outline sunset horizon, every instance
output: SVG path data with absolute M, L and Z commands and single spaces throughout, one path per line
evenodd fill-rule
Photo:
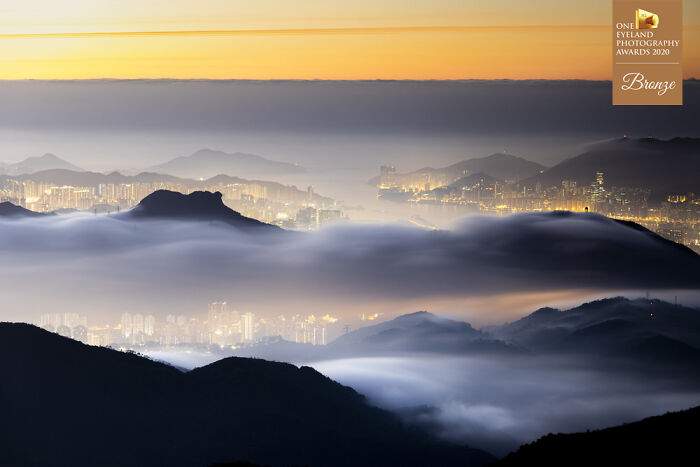
M 268 0 L 253 7 L 241 2 L 204 1 L 196 5 L 185 0 L 141 5 L 133 0 L 123 2 L 103 1 L 103 8 L 90 7 L 86 0 L 71 0 L 60 5 L 41 0 L 2 8 L 0 22 L 0 79 L 167 79 L 364 80 L 563 79 L 610 80 L 611 25 L 605 22 L 611 15 L 608 2 L 543 2 L 544 9 L 523 8 L 514 0 L 499 0 L 490 8 L 474 2 L 409 2 L 398 0 L 379 5 L 364 1 L 342 8 L 335 2 L 309 1 L 295 7 Z M 700 76 L 700 24 L 692 22 L 685 27 L 684 79 Z M 696 18 L 699 7 L 686 2 L 686 18 Z M 572 21 L 591 17 L 589 24 Z M 494 17 L 494 8 L 503 11 Z

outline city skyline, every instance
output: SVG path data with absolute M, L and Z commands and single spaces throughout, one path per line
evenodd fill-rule
M 445 212 L 449 222 L 472 213 L 502 216 L 515 213 L 564 211 L 597 213 L 617 219 L 636 222 L 673 241 L 700 251 L 700 196 L 685 182 L 677 188 L 672 181 L 660 191 L 652 174 L 644 175 L 646 181 L 621 181 L 634 167 L 613 174 L 617 182 L 606 181 L 603 165 L 590 165 L 586 171 L 578 170 L 545 182 L 537 180 L 538 175 L 556 171 L 559 165 L 550 168 L 504 152 L 465 160 L 444 168 L 428 168 L 401 174 L 395 166 L 382 165 L 378 176 L 369 181 L 375 187 L 384 212 L 402 212 L 396 206 L 400 204 Z M 67 164 L 72 170 L 55 172 L 47 171 L 0 176 L 0 202 L 7 201 L 30 210 L 43 213 L 81 211 L 97 214 L 108 214 L 130 209 L 157 190 L 169 190 L 188 194 L 201 190 L 221 193 L 224 204 L 248 217 L 293 230 L 314 230 L 341 222 L 366 221 L 364 200 L 352 197 L 339 201 L 318 193 L 309 185 L 304 189 L 263 180 L 249 180 L 223 175 L 197 180 L 152 173 L 124 176 L 117 172 L 83 174 L 68 162 L 51 156 L 47 164 Z M 679 139 L 665 141 L 647 138 L 636 140 L 625 137 L 591 145 L 594 151 L 614 145 L 675 144 Z M 430 229 L 444 228 L 446 224 L 436 224 L 429 213 L 414 212 L 400 219 Z M 479 169 L 482 164 L 492 164 L 495 171 Z M 385 213 L 379 221 L 389 221 L 393 218 Z M 446 207 L 456 207 L 451 213 Z M 694 139 L 685 139 L 692 145 Z
M 181 346 L 216 346 L 221 349 L 235 349 L 256 343 L 267 338 L 278 337 L 294 343 L 315 345 L 325 345 L 353 327 L 330 314 L 289 315 L 281 314 L 263 317 L 249 311 L 242 313 L 224 301 L 208 303 L 206 311 L 195 312 L 191 315 L 169 314 L 164 317 L 148 314 L 125 312 L 111 320 L 99 319 L 75 312 L 54 312 L 42 313 L 34 323 L 45 330 L 91 345 L 131 349 L 160 347 L 167 348 Z M 352 322 L 370 322 L 377 319 L 378 315 L 368 316 L 360 315 Z
M 96 214 L 111 214 L 132 208 L 149 195 L 159 190 L 168 190 L 187 194 L 203 190 L 222 193 L 223 202 L 243 215 L 282 227 L 299 230 L 314 230 L 326 225 L 348 219 L 343 212 L 341 203 L 315 193 L 313 187 L 309 186 L 304 190 L 272 182 L 243 180 L 234 177 L 218 176 L 211 179 L 198 181 L 185 179 L 174 181 L 163 175 L 161 180 L 148 181 L 149 176 L 141 180 L 137 175 L 132 181 L 125 183 L 111 182 L 88 185 L 69 183 L 57 183 L 50 180 L 36 181 L 29 179 L 7 179 L 0 183 L 0 202 L 9 202 L 38 213 L 66 213 L 81 211 Z M 80 173 L 74 172 L 75 178 L 80 178 Z

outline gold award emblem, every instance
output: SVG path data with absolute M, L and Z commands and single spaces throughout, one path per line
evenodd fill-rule
M 659 22 L 659 16 L 651 12 L 641 9 L 637 9 L 635 17 L 636 17 L 636 29 L 654 29 L 658 28 Z

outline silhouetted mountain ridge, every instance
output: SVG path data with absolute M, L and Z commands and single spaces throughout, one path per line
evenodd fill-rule
M 59 185 L 82 186 L 91 186 L 96 187 L 102 184 L 158 183 L 180 183 L 187 186 L 191 182 L 194 186 L 195 180 L 191 181 L 168 175 L 152 173 L 153 172 L 143 172 L 136 175 L 124 175 L 116 170 L 109 173 L 104 173 L 85 171 L 78 171 L 59 168 L 39 171 L 29 174 L 18 175 L 10 178 L 22 181 L 28 180 L 40 183 L 51 183 Z
M 0 384 L 2 403 L 0 465 L 89 466 L 141 465 L 198 466 L 241 460 L 267 465 L 425 465 L 435 462 L 441 465 L 482 465 L 494 459 L 486 453 L 437 441 L 418 431 L 405 428 L 397 418 L 382 410 L 369 406 L 360 394 L 329 379 L 310 368 L 250 359 L 228 358 L 185 374 L 172 367 L 132 354 L 82 344 L 25 324 L 0 323 L 0 363 L 4 371 Z M 64 449 L 77 443 L 80 449 Z
M 617 297 L 594 301 L 566 311 L 550 308 L 542 308 L 514 322 L 477 330 L 467 323 L 444 318 L 424 311 L 402 315 L 396 318 L 348 332 L 326 346 L 315 346 L 290 342 L 280 338 L 272 339 L 237 350 L 241 355 L 296 362 L 402 353 L 467 354 L 484 354 L 565 353 L 627 360 L 640 365 L 700 366 L 700 310 L 671 304 L 657 299 L 632 299 Z
M 660 363 L 672 365 L 681 363 L 700 365 L 700 310 L 672 304 L 656 299 L 632 299 L 617 297 L 590 302 L 566 311 L 547 309 L 540 310 L 515 322 L 491 328 L 491 335 L 538 352 L 572 353 L 606 355 L 633 359 L 639 362 Z
M 17 176 L 27 174 L 31 174 L 42 171 L 56 169 L 70 170 L 79 172 L 83 170 L 69 162 L 60 158 L 53 154 L 47 153 L 42 156 L 36 157 L 29 157 L 17 163 L 4 164 L 0 164 L 0 174 L 12 176 Z

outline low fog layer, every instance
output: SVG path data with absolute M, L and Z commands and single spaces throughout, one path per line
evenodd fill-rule
M 332 379 L 352 387 L 368 397 L 371 403 L 399 414 L 407 421 L 446 439 L 486 450 L 500 456 L 549 432 L 576 432 L 616 425 L 700 404 L 700 387 L 692 377 L 687 379 L 681 374 L 673 373 L 663 376 L 655 373 L 653 377 L 640 371 L 620 371 L 620 367 L 608 370 L 583 358 L 524 355 L 516 356 L 475 356 L 407 354 L 400 356 L 338 359 L 306 363 Z M 167 362 L 184 369 L 199 367 L 220 359 L 220 355 L 166 349 L 146 352 L 150 358 Z
M 395 225 L 340 225 L 314 233 L 277 233 L 246 235 L 226 225 L 168 221 L 128 221 L 102 216 L 77 214 L 33 219 L 0 221 L 0 251 L 4 266 L 0 278 L 3 307 L 0 319 L 31 320 L 48 311 L 75 311 L 94 317 L 116 316 L 124 311 L 153 313 L 159 316 L 179 312 L 191 314 L 204 312 L 207 303 L 223 299 L 242 310 L 258 313 L 322 312 L 358 314 L 379 303 L 419 302 L 426 305 L 469 297 L 574 289 L 673 288 L 698 289 L 698 256 L 688 250 L 597 215 L 526 214 L 502 218 L 478 217 L 466 218 L 449 231 L 430 231 Z
M 550 432 L 572 432 L 611 426 L 675 410 L 684 409 L 700 403 L 700 387 L 686 385 L 681 381 L 650 379 L 642 375 L 596 370 L 569 359 L 525 358 L 490 358 L 405 356 L 398 358 L 366 358 L 318 362 L 311 365 L 322 373 L 367 395 L 373 403 L 400 413 L 412 422 L 426 427 L 443 437 L 486 449 L 497 455 L 502 455 L 518 446 Z

